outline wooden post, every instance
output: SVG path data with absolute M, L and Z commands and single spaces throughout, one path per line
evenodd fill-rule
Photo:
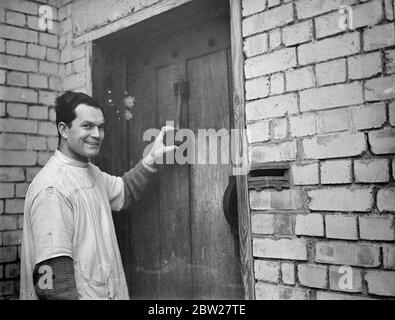
M 85 69 L 86 74 L 85 81 L 85 89 L 87 94 L 91 96 L 92 96 L 93 87 L 92 80 L 93 61 L 92 58 L 92 46 L 93 46 L 92 42 L 89 42 L 85 43 L 85 64 L 86 62 Z
M 235 128 L 245 133 L 245 103 L 244 80 L 244 61 L 243 50 L 242 27 L 242 15 L 241 0 L 230 0 L 231 45 L 233 80 L 233 94 L 234 116 L 234 122 Z M 251 300 L 255 299 L 255 295 L 253 265 L 251 227 L 248 194 L 247 175 L 239 175 L 236 177 L 237 185 L 238 213 L 240 250 L 242 276 L 246 299 Z M 243 153 L 248 152 L 247 147 L 242 141 L 239 141 L 239 145 L 243 146 Z

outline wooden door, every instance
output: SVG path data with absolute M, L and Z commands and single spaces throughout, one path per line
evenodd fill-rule
M 138 203 L 127 212 L 118 213 L 114 215 L 118 239 L 129 288 L 132 299 L 243 299 L 243 292 L 241 278 L 237 235 L 233 235 L 222 210 L 222 199 L 231 171 L 230 164 L 195 164 L 164 164 Z M 109 172 L 119 171 L 120 163 L 133 166 L 141 159 L 144 149 L 149 142 L 143 142 L 143 133 L 149 128 L 159 128 L 172 120 L 182 128 L 189 128 L 197 139 L 199 129 L 227 130 L 231 128 L 230 116 L 232 109 L 229 50 L 230 44 L 228 17 L 220 16 L 203 23 L 134 45 L 122 52 L 116 62 L 112 62 L 111 53 L 107 52 L 107 60 L 96 53 L 96 59 L 108 62 L 112 71 L 97 72 L 95 76 L 121 74 L 123 81 L 112 79 L 112 88 L 117 83 L 116 101 L 122 101 L 122 96 L 129 95 L 135 99 L 132 119 L 126 120 L 122 118 L 123 110 L 106 112 L 106 121 L 118 127 L 105 133 L 108 141 L 104 146 L 101 162 Z M 177 99 L 173 85 L 182 81 L 188 82 L 189 96 L 182 101 L 180 118 L 177 108 Z M 201 147 L 195 139 L 196 160 Z M 120 162 L 105 159 L 115 155 Z M 98 92 L 99 98 L 103 101 L 108 98 Z M 97 87 L 97 91 L 106 92 L 107 88 Z M 121 141 L 123 147 L 114 148 Z M 102 86 L 109 86 L 107 81 Z

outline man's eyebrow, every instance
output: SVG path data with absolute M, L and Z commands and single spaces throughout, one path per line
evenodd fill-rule
M 85 120 L 80 124 L 85 124 L 96 125 L 96 123 L 92 121 L 86 120 Z M 100 123 L 99 121 L 98 126 L 102 126 L 105 125 L 105 121 L 101 122 Z
M 103 121 L 104 122 L 100 122 L 96 124 L 95 122 L 87 120 L 85 120 L 81 122 L 81 126 L 88 125 L 92 126 L 105 127 L 106 125 L 107 124 Z

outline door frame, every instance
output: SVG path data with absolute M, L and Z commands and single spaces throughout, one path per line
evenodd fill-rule
M 245 108 L 245 92 L 244 61 L 242 27 L 242 11 L 241 0 L 229 0 L 230 20 L 231 50 L 232 77 L 233 85 L 233 118 L 234 128 L 245 134 L 246 133 Z M 255 300 L 255 281 L 253 267 L 252 238 L 248 188 L 247 181 L 247 175 L 236 175 L 237 192 L 240 256 L 241 269 L 245 295 L 246 300 Z M 74 46 L 85 44 L 87 62 L 86 69 L 86 89 L 88 93 L 92 94 L 92 74 L 93 70 L 92 53 L 92 41 L 123 29 L 194 0 L 165 0 L 160 2 L 126 17 L 118 20 L 74 38 L 73 42 Z M 241 134 L 238 143 L 241 148 L 242 154 L 248 154 L 249 151 L 248 144 Z

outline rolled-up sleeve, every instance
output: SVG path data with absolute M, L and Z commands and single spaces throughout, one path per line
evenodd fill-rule
M 109 202 L 110 204 L 111 210 L 115 211 L 119 211 L 122 207 L 125 201 L 124 184 L 124 183 L 121 177 L 114 176 L 107 173 L 101 171 L 101 174 L 104 181 L 104 184 Z

